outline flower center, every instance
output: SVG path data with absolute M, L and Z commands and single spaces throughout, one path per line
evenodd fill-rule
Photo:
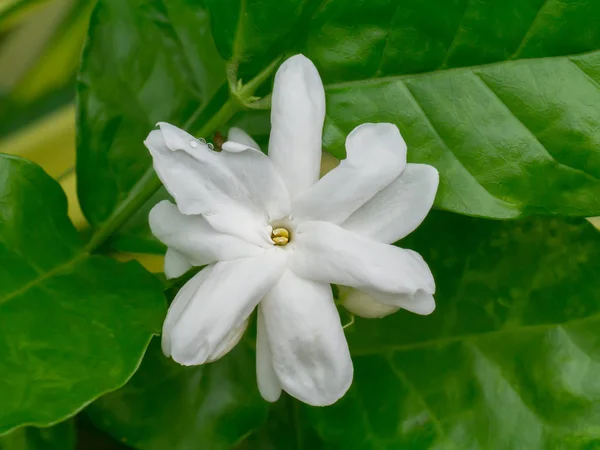
M 285 228 L 279 227 L 281 228 L 276 228 L 272 230 L 271 237 L 272 240 L 275 245 L 282 246 L 286 245 L 289 241 L 290 237 L 290 235 L 289 231 Z

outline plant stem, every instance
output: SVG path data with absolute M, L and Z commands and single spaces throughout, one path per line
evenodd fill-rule
M 152 166 L 150 166 L 130 191 L 124 201 L 119 204 L 112 214 L 94 233 L 85 248 L 86 253 L 92 253 L 108 240 L 112 234 L 122 227 L 125 223 L 139 208 L 143 206 L 162 185 Z M 238 91 L 232 92 L 229 98 L 215 114 L 195 134 L 202 137 L 211 136 L 217 129 L 231 119 L 233 115 L 245 107 L 246 102 L 277 67 L 280 59 L 276 59 L 272 63 Z
M 231 97 L 230 97 L 223 105 L 207 122 L 202 125 L 198 131 L 191 134 L 206 138 L 212 136 L 214 132 L 218 129 L 218 127 L 223 125 L 233 117 L 241 108 L 239 104 Z
M 133 215 L 145 202 L 149 200 L 162 185 L 161 181 L 156 175 L 151 165 L 144 173 L 128 194 L 124 201 L 120 203 L 108 220 L 101 225 L 95 232 L 85 248 L 86 252 L 90 253 L 94 251 L 99 247 Z M 229 120 L 240 108 L 239 103 L 235 101 L 230 97 L 210 120 L 203 125 L 197 134 L 200 136 L 211 136 L 217 128 Z
M 278 67 L 281 60 L 281 56 L 275 59 L 264 69 L 250 81 L 242 87 L 238 94 L 242 99 L 246 99 L 253 95 L 263 82 L 265 82 L 274 71 Z
M 128 194 L 124 201 L 118 205 L 111 215 L 94 233 L 84 249 L 87 253 L 93 252 L 105 242 L 112 234 L 124 224 L 133 213 L 138 209 L 160 188 L 161 184 L 152 167 L 149 167 Z

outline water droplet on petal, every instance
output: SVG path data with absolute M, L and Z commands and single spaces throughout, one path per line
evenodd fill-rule
M 201 138 L 197 140 L 199 140 L 199 141 L 202 145 L 206 145 L 206 140 L 202 138 Z
M 214 150 L 214 145 L 212 143 L 208 143 L 207 145 L 210 150 Z
M 189 143 L 191 147 L 196 148 L 198 146 L 198 142 L 194 140 L 191 140 L 193 141 L 189 141 L 191 142 Z

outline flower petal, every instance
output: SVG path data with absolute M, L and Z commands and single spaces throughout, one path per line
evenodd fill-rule
M 298 226 L 294 235 L 295 251 L 290 259 L 290 267 L 299 276 L 317 281 L 396 294 L 413 294 L 421 289 L 432 294 L 435 290 L 435 284 L 431 273 L 427 265 L 417 253 L 390 245 L 380 243 L 348 231 L 336 225 L 325 222 L 307 222 Z
M 273 363 L 262 311 L 261 305 L 259 303 L 257 318 L 256 362 L 257 384 L 262 397 L 267 401 L 274 402 L 278 400 L 281 394 L 282 388 L 281 384 L 278 379 L 273 367 Z
M 266 249 L 247 242 L 238 237 L 215 230 L 201 215 L 185 215 L 180 212 L 175 205 L 165 199 L 154 206 L 149 215 L 149 223 L 153 234 L 169 248 L 165 262 L 165 271 L 168 264 L 170 268 L 174 266 L 172 250 L 176 250 L 180 256 L 184 257 L 189 264 L 197 266 L 208 264 L 218 261 L 225 261 L 245 257 L 263 255 Z
M 379 302 L 370 295 L 362 291 L 357 289 L 340 286 L 340 299 L 342 299 L 342 305 L 352 313 L 358 316 L 366 318 L 381 318 L 391 314 L 399 310 L 399 307 L 389 305 Z
M 208 275 L 204 274 L 207 269 L 202 271 L 186 284 L 176 297 L 167 317 L 163 331 L 168 334 L 169 352 L 174 360 L 183 365 L 195 365 L 204 363 L 217 353 L 221 345 L 234 330 L 241 326 L 261 299 L 271 288 L 280 277 L 285 268 L 286 252 L 275 249 L 268 252 L 263 256 L 254 258 L 241 258 L 233 261 L 219 262 L 211 266 Z M 178 306 L 185 301 L 178 302 L 180 296 L 187 299 L 185 306 Z
M 165 255 L 164 266 L 164 272 L 167 279 L 170 279 L 179 277 L 186 273 L 192 266 L 189 262 L 187 258 L 182 254 L 173 248 L 168 248 Z
M 401 309 L 405 309 L 411 312 L 421 315 L 427 315 L 432 313 L 435 309 L 435 301 L 432 294 L 422 290 L 418 290 L 414 295 L 404 294 L 388 294 L 377 292 L 367 292 L 357 289 L 340 286 L 340 296 L 343 306 L 352 313 L 361 317 L 368 318 L 380 318 L 391 314 Z
M 367 295 L 369 295 L 376 301 L 389 306 L 401 308 L 420 315 L 430 315 L 435 309 L 435 302 L 433 294 L 422 289 L 417 291 L 413 295 L 407 294 L 390 294 L 379 292 L 368 292 Z
M 385 243 L 393 243 L 408 235 L 420 225 L 432 207 L 434 202 L 439 182 L 439 173 L 433 166 L 422 164 L 408 164 L 400 176 L 350 216 L 343 224 L 343 228 Z
M 241 325 L 231 330 L 230 332 L 223 340 L 215 349 L 208 358 L 206 362 L 213 362 L 223 357 L 237 345 L 240 341 L 243 335 L 247 328 L 249 320 L 247 318 Z
M 261 306 L 273 360 L 273 366 L 284 390 L 300 400 L 314 406 L 323 406 L 332 404 L 345 394 L 352 382 L 353 368 L 348 347 L 337 310 L 334 303 L 330 285 L 302 279 L 290 271 L 286 271 L 279 281 L 263 299 Z
M 399 176 L 406 165 L 406 145 L 395 125 L 387 123 L 365 123 L 355 128 L 348 136 L 346 140 L 347 157 L 334 169 L 305 191 L 293 199 L 292 214 L 295 219 L 324 221 L 341 224 L 355 211 L 367 202 Z
M 252 232 L 252 243 L 257 241 L 257 235 L 261 236 L 262 241 L 268 242 L 268 234 L 264 225 L 269 217 L 278 218 L 288 214 L 290 209 L 290 199 L 284 184 L 269 158 L 258 150 L 249 150 L 236 153 L 213 151 L 184 131 L 165 123 L 159 123 L 160 131 L 152 131 L 145 143 L 153 157 L 155 170 L 170 194 L 174 197 L 181 212 L 185 214 L 205 214 L 215 229 L 242 236 Z M 239 223 L 231 225 L 233 219 Z
M 234 153 L 228 152 L 222 152 L 221 154 L 227 164 L 240 181 L 246 188 L 248 193 L 246 201 L 250 201 L 258 211 L 266 211 L 268 219 L 275 220 L 289 216 L 291 209 L 290 196 L 286 186 L 271 160 L 259 150 L 252 148 L 247 148 L 246 150 Z
M 227 141 L 222 144 L 222 150 L 227 152 L 234 153 L 238 153 L 247 150 L 251 150 L 254 148 L 243 144 L 232 141 Z
M 160 123 L 160 130 L 152 131 L 144 143 L 150 151 L 153 157 L 154 167 L 163 184 L 176 201 L 178 207 L 183 214 L 201 214 L 231 207 L 246 208 L 231 193 L 237 190 L 245 193 L 245 189 L 216 155 L 218 154 L 211 151 L 192 136 L 170 124 Z M 191 152 L 196 152 L 203 161 L 192 156 Z
M 318 180 L 320 167 L 322 142 L 322 131 L 325 114 L 325 96 L 322 81 L 314 64 L 303 55 L 295 55 L 284 62 L 277 71 L 273 87 L 271 117 L 271 132 L 269 144 L 269 155 L 285 182 L 292 197 L 303 191 Z
M 228 141 L 237 143 L 245 146 L 251 148 L 260 150 L 260 147 L 252 137 L 242 129 L 235 127 L 229 128 L 228 137 Z
M 169 307 L 165 321 L 163 323 L 161 338 L 162 350 L 166 357 L 171 357 L 171 331 L 174 325 L 179 319 L 192 299 L 197 290 L 208 277 L 215 266 L 208 266 L 193 277 L 180 289 Z

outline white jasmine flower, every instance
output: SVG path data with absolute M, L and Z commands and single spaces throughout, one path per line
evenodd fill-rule
M 406 146 L 396 126 L 386 123 L 359 125 L 346 139 L 347 158 L 319 180 L 322 129 L 325 115 L 325 97 L 322 82 L 314 65 L 301 54 L 288 59 L 276 73 L 272 102 L 272 126 L 268 157 L 258 150 L 258 145 L 242 130 L 232 129 L 222 152 L 215 152 L 189 134 L 169 124 L 159 123 L 160 130 L 152 131 L 145 142 L 154 159 L 155 170 L 176 203 L 160 202 L 150 213 L 151 230 L 168 248 L 164 265 L 167 277 L 179 277 L 192 266 L 208 265 L 181 289 L 170 308 L 162 330 L 163 352 L 182 365 L 202 364 L 222 357 L 241 339 L 253 310 L 258 306 L 257 371 L 259 389 L 265 400 L 276 401 L 282 390 L 311 405 L 330 405 L 349 389 L 353 374 L 351 358 L 329 283 L 358 289 L 345 296 L 347 308 L 361 315 L 379 316 L 401 308 L 425 315 L 433 310 L 435 284 L 429 268 L 417 253 L 390 245 L 417 228 L 432 206 L 438 183 L 438 173 L 432 166 L 406 163 Z M 373 314 L 373 304 L 381 311 Z

